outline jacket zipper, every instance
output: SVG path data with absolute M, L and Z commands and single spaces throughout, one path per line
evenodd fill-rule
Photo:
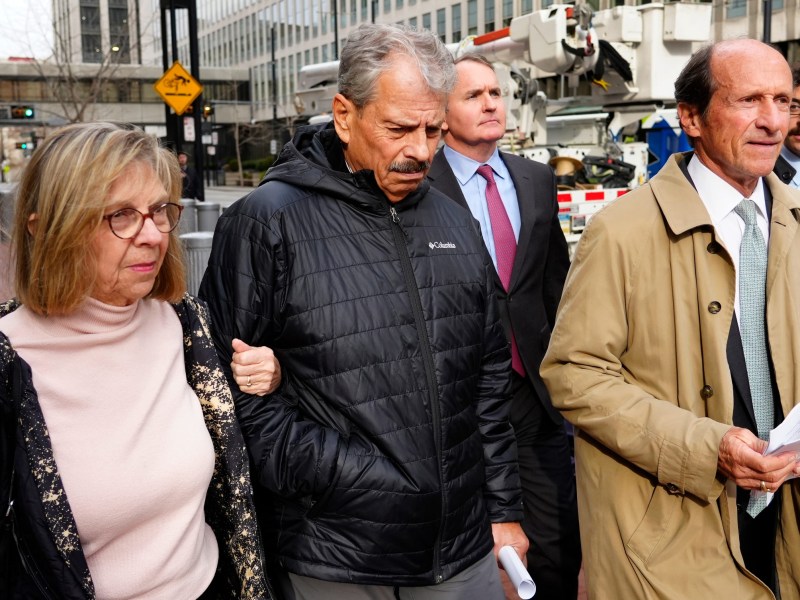
M 421 301 L 412 268 L 405 239 L 405 234 L 394 206 L 390 206 L 391 226 L 411 304 L 413 314 L 420 341 L 421 351 L 428 388 L 433 420 L 433 432 L 441 494 L 441 509 L 440 522 L 435 543 L 433 568 L 435 584 L 441 583 L 443 579 L 440 563 L 440 551 L 442 532 L 445 516 L 445 500 L 442 467 L 441 432 L 441 419 L 436 380 L 434 373 L 435 369 Z
M 23 570 L 30 578 L 39 592 L 45 600 L 51 600 L 53 597 L 50 592 L 39 569 L 34 563 L 31 556 L 22 540 L 18 536 L 12 521 L 12 534 L 17 548 L 18 554 Z M 9 506 L 9 511 L 12 509 Z

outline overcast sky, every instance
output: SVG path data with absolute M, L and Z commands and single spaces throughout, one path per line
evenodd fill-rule
M 0 0 L 0 60 L 7 60 L 10 56 L 14 56 L 47 58 L 51 53 L 52 24 L 50 15 L 51 7 L 51 0 Z

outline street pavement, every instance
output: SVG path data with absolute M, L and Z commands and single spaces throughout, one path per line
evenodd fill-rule
M 224 209 L 237 200 L 246 195 L 255 189 L 254 187 L 226 186 L 205 186 L 205 201 L 217 203 Z

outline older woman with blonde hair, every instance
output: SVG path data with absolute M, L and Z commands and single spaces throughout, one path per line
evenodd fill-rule
M 5 546 L 5 563 L 0 565 L 0 598 L 105 598 L 124 599 L 269 598 L 252 501 L 247 458 L 226 380 L 216 358 L 205 305 L 185 294 L 184 269 L 176 228 L 180 215 L 181 176 L 175 156 L 138 128 L 109 123 L 71 124 L 53 133 L 33 155 L 20 184 L 12 239 L 17 299 L 3 306 L 0 321 L 0 405 L 3 431 L 0 453 L 1 545 Z

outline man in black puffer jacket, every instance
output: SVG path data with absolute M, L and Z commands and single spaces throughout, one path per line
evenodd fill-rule
M 444 120 L 444 101 L 456 78 L 450 55 L 435 35 L 392 26 L 366 25 L 351 33 L 343 51 L 331 125 L 301 129 L 283 151 L 259 188 L 229 208 L 218 223 L 209 265 L 199 292 L 211 309 L 218 351 L 224 364 L 230 363 L 232 338 L 272 347 L 284 370 L 281 386 L 267 398 L 236 393 L 237 413 L 250 453 L 265 550 L 287 571 L 296 598 L 339 598 L 356 590 L 373 598 L 404 598 L 404 588 L 413 587 L 417 598 L 427 598 L 426 587 L 450 594 L 436 598 L 490 600 L 502 597 L 493 550 L 509 544 L 523 557 L 528 543 L 519 525 L 522 509 L 514 436 L 508 421 L 510 358 L 492 290 L 492 268 L 470 214 L 424 182 Z

